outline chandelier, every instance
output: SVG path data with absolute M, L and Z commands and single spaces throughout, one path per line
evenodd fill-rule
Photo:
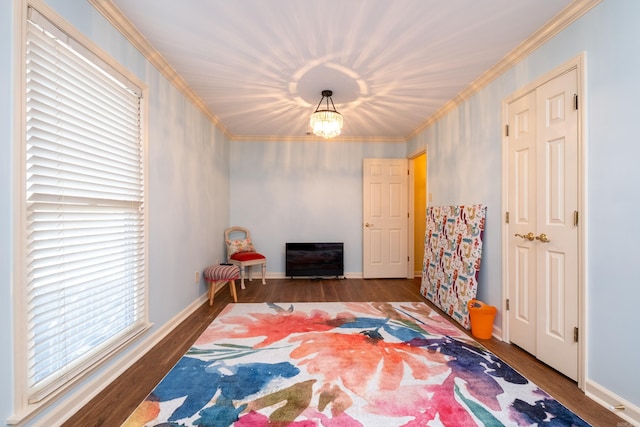
M 312 114 L 310 120 L 310 125 L 314 134 L 322 137 L 326 139 L 338 136 L 341 132 L 343 124 L 343 118 L 341 114 L 336 111 L 332 98 L 332 90 L 324 90 L 321 92 L 322 97 L 316 109 Z M 320 108 L 326 97 L 326 109 L 320 109 Z M 329 101 L 331 101 L 331 110 L 329 107 Z

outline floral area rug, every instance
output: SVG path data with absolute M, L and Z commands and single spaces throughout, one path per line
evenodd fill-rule
M 123 425 L 127 427 L 142 426 L 234 426 L 238 427 L 259 426 L 385 426 L 585 426 L 589 425 L 422 302 L 401 303 L 290 303 L 229 304 Z

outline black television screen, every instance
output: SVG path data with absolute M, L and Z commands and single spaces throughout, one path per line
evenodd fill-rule
M 289 277 L 300 276 L 318 277 L 325 276 L 340 276 L 344 274 L 344 245 L 341 243 L 286 243 L 285 265 L 285 275 Z

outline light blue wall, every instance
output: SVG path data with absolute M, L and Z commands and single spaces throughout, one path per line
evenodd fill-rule
M 499 114 L 500 100 L 483 91 L 418 136 L 408 144 L 408 153 L 416 153 L 427 148 L 427 179 L 428 191 L 433 199 L 427 205 L 434 206 L 484 204 L 487 208 L 485 227 L 483 238 L 483 251 L 478 282 L 478 298 L 490 304 L 500 307 L 501 293 L 501 242 L 500 238 L 501 222 L 501 186 L 500 127 L 486 120 L 487 104 L 497 105 Z M 500 312 L 495 321 L 500 325 Z
M 250 227 L 258 247 L 269 257 L 269 272 L 284 272 L 284 241 L 340 240 L 346 242 L 346 273 L 362 271 L 362 160 L 369 157 L 402 158 L 428 147 L 428 183 L 434 204 L 488 204 L 483 262 L 481 271 L 479 297 L 494 305 L 501 305 L 501 117 L 501 99 L 583 51 L 588 53 L 587 67 L 589 160 L 588 165 L 588 340 L 588 378 L 632 402 L 640 405 L 640 374 L 636 367 L 640 349 L 636 325 L 640 324 L 640 287 L 631 270 L 639 258 L 640 222 L 630 217 L 639 207 L 640 145 L 632 127 L 639 117 L 640 3 L 635 0 L 607 0 L 408 144 L 312 142 L 236 142 L 230 143 L 85 1 L 53 0 L 46 2 L 149 85 L 149 174 L 150 320 L 160 327 L 205 292 L 204 283 L 193 284 L 193 272 L 223 256 L 222 230 L 231 223 Z M 12 310 L 11 271 L 14 256 L 12 235 L 13 145 L 12 133 L 13 37 L 11 2 L 0 2 L 0 87 L 0 148 L 0 265 L 0 379 L 12 378 Z M 0 382 L 0 421 L 12 414 L 13 384 L 7 380 Z
M 587 378 L 635 404 L 640 405 L 640 371 L 636 368 L 640 355 L 640 341 L 637 326 L 640 322 L 640 283 L 633 272 L 640 257 L 640 222 L 634 217 L 640 206 L 640 169 L 637 165 L 640 154 L 640 143 L 635 127 L 640 116 L 640 3 L 635 0 L 606 0 L 444 118 L 409 142 L 408 154 L 428 148 L 428 183 L 434 204 L 458 204 L 481 202 L 488 204 L 485 246 L 478 294 L 489 303 L 500 307 L 502 299 L 501 256 L 501 100 L 523 86 L 583 52 L 587 53 L 587 99 L 582 102 L 588 110 L 587 129 L 589 161 L 587 166 L 588 212 L 583 217 L 587 222 L 587 279 L 588 353 Z
M 234 224 L 249 228 L 258 250 L 264 253 L 268 258 L 267 272 L 284 274 L 285 268 L 284 254 L 285 242 L 345 242 L 345 273 L 362 273 L 362 182 L 363 158 L 406 158 L 405 144 L 391 143 L 368 143 L 320 141 L 315 142 L 233 142 L 231 150 L 231 219 Z
M 9 59 L 11 56 L 14 36 L 12 2 L 0 2 L 0 58 L 2 58 L 0 69 L 0 199 L 0 346 L 0 378 L 4 379 L 0 384 L 0 424 L 4 423 L 3 417 L 8 416 L 12 412 L 13 396 L 12 384 L 13 372 L 12 366 L 13 360 L 11 348 L 13 321 L 11 275 L 13 255 L 12 246 L 12 206 L 10 202 L 12 183 L 12 137 L 13 103 L 12 92 L 14 83 Z
M 149 291 L 150 321 L 154 323 L 153 331 L 163 326 L 206 292 L 204 280 L 194 284 L 194 274 L 224 255 L 220 243 L 223 230 L 229 225 L 229 166 L 230 144 L 227 138 L 169 82 L 134 48 L 86 1 L 68 0 L 48 0 L 48 4 L 59 14 L 143 81 L 148 87 L 148 195 Z M 12 182 L 14 143 L 12 136 L 13 102 L 11 97 L 13 88 L 13 38 L 11 1 L 2 1 L 0 5 L 0 56 L 3 60 L 0 69 L 0 83 L 3 95 L 0 99 L 0 144 L 2 151 L 0 158 L 0 244 L 0 345 L 0 405 L 0 425 L 12 412 L 13 396 L 12 370 L 13 363 L 12 322 L 12 285 L 10 277 L 14 257 L 12 235 L 13 224 L 11 217 L 14 207 L 11 203 L 14 186 Z M 131 349 L 118 358 L 127 359 L 136 349 Z

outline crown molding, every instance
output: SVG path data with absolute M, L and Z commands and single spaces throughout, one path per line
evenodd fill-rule
M 360 143 L 364 142 L 371 143 L 405 143 L 407 139 L 400 137 L 357 137 L 339 136 L 329 139 L 324 139 L 324 138 L 312 135 L 300 136 L 290 136 L 240 135 L 236 135 L 231 138 L 232 141 L 245 142 L 254 142 L 258 141 L 263 142 L 324 142 L 328 143 L 335 142 L 353 142 Z
M 203 113 L 210 119 L 212 123 L 222 131 L 227 138 L 232 139 L 232 136 L 228 130 L 222 123 L 217 116 L 212 113 L 205 103 L 193 90 L 188 84 L 137 29 L 132 23 L 111 0 L 88 0 L 90 4 L 108 20 L 141 54 L 172 84 Z
M 411 139 L 435 123 L 497 78 L 540 47 L 601 2 L 603 0 L 575 0 L 529 37 L 510 52 L 500 61 L 474 81 L 470 85 L 449 101 L 428 118 L 417 128 L 404 139 Z
M 360 142 L 364 141 L 377 142 L 406 142 L 432 125 L 489 84 L 505 72 L 552 38 L 594 7 L 603 0 L 575 0 L 526 40 L 521 43 L 490 69 L 483 74 L 457 95 L 446 103 L 405 138 L 379 138 L 345 137 L 332 140 Z M 219 128 L 230 141 L 293 141 L 322 140 L 314 137 L 284 137 L 266 136 L 232 135 L 219 119 L 212 113 L 204 102 L 187 83 L 138 30 L 111 0 L 88 0 L 94 7 L 143 54 L 145 58 L 189 100 L 211 120 L 213 124 Z

